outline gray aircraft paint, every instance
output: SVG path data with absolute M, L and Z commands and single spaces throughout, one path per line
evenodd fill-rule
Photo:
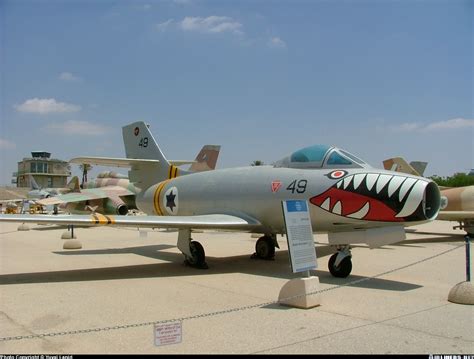
M 419 184 L 416 190 L 424 193 L 430 182 L 413 176 L 403 176 L 386 171 L 363 169 L 355 169 L 347 170 L 347 175 L 339 179 L 332 179 L 327 176 L 335 170 L 302 170 L 264 166 L 256 166 L 221 170 L 210 173 L 205 172 L 167 180 L 162 185 L 157 184 L 137 196 L 137 206 L 146 213 L 160 215 L 199 215 L 217 213 L 232 215 L 243 218 L 250 217 L 258 220 L 266 233 L 284 233 L 284 225 L 280 201 L 290 199 L 310 199 L 322 194 L 330 187 L 341 181 L 341 189 L 345 185 L 343 180 L 358 174 L 361 179 L 359 186 L 365 181 L 367 173 L 383 173 L 390 177 L 380 192 L 387 191 L 391 181 L 401 180 L 392 195 L 394 198 L 398 194 L 397 190 L 401 190 L 403 181 L 407 178 L 411 178 Z M 395 225 L 400 222 L 366 221 L 336 214 L 338 207 L 334 204 L 326 210 L 310 203 L 310 211 L 314 232 L 339 231 L 345 228 L 357 226 L 361 228 L 380 227 L 386 225 Z M 410 192 L 402 209 L 410 206 L 409 202 L 413 197 L 412 211 L 408 210 L 407 216 L 412 215 L 421 202 L 415 192 Z M 295 181 L 307 181 L 304 193 L 298 193 L 297 188 L 293 191 L 287 189 Z M 433 209 L 425 218 L 419 217 L 409 221 L 416 224 L 436 215 L 437 211 Z M 173 210 L 167 205 L 167 196 L 174 187 L 174 203 Z M 274 182 L 282 184 L 277 191 L 271 191 Z M 341 207 L 341 214 L 345 212 Z

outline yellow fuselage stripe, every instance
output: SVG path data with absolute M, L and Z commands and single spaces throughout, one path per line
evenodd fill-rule
M 97 218 L 98 216 L 99 224 L 109 224 L 110 222 L 107 217 L 99 213 L 96 213 Z
M 157 187 L 154 194 L 154 208 L 157 215 L 163 216 L 163 212 L 160 205 L 160 196 L 162 191 L 164 187 L 169 181 L 170 180 L 166 180 L 162 182 L 157 186 Z
M 115 220 L 114 217 L 110 216 L 106 216 L 99 213 L 93 213 L 92 216 L 93 218 L 91 219 L 94 224 L 115 224 Z
M 177 177 L 178 175 L 178 167 L 172 165 L 169 167 L 168 174 L 168 179 L 172 179 Z

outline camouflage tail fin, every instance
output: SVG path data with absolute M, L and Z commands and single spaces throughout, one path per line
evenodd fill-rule
M 388 170 L 405 173 L 410 174 L 417 176 L 421 176 L 421 174 L 416 170 L 402 158 L 400 157 L 395 157 L 383 161 L 384 169 Z
M 170 164 L 163 154 L 152 134 L 149 129 L 149 125 L 144 122 L 140 121 L 122 127 L 122 131 L 125 149 L 126 157 L 132 159 L 142 160 L 133 164 L 129 173 L 129 178 L 138 188 L 145 189 L 152 185 L 164 180 L 176 177 L 178 174 L 178 168 Z
M 80 187 L 79 180 L 78 176 L 73 176 L 67 185 L 67 189 L 68 187 L 71 191 L 72 192 L 80 192 Z
M 40 190 L 41 188 L 37 183 L 33 176 L 30 173 L 29 177 L 30 185 L 31 189 L 36 190 Z
M 189 171 L 194 172 L 198 172 L 211 170 L 215 169 L 220 150 L 221 145 L 204 145 L 194 160 L 197 161 L 190 166 Z

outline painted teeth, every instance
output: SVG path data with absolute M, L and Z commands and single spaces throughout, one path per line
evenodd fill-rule
M 395 217 L 399 218 L 402 217 L 406 217 L 412 214 L 417 208 L 420 204 L 424 196 L 424 190 L 428 183 L 424 181 L 418 180 L 414 180 L 418 182 L 416 182 L 409 194 L 402 209 Z
M 389 198 L 395 193 L 398 188 L 399 188 L 406 178 L 404 177 L 398 176 L 394 176 L 390 182 L 389 185 L 388 190 L 388 194 Z
M 423 180 L 402 176 L 386 174 L 362 173 L 347 176 L 336 183 L 337 188 L 346 190 L 351 184 L 355 191 L 359 189 L 363 182 L 369 192 L 380 194 L 387 187 L 388 198 L 392 198 L 394 194 L 398 192 L 397 198 L 400 203 L 403 203 L 403 207 L 395 217 L 400 218 L 407 217 L 413 214 L 420 205 L 424 196 L 424 191 L 429 182 Z M 337 201 L 331 209 L 331 202 L 335 200 L 329 197 L 324 200 L 320 207 L 325 210 L 338 215 L 342 215 L 343 205 L 342 201 Z M 362 219 L 366 217 L 370 210 L 370 203 L 366 202 L 360 209 L 353 213 L 345 215 L 348 217 L 356 219 Z
M 352 175 L 347 177 L 343 180 L 344 186 L 343 188 L 346 189 L 348 187 L 352 180 L 354 176 Z
M 329 197 L 321 204 L 321 208 L 327 211 L 329 211 L 330 207 L 330 199 Z
M 377 178 L 380 176 L 377 174 L 368 174 L 366 180 L 367 189 L 370 191 L 371 191 L 374 185 L 377 181 Z
M 342 205 L 340 201 L 338 201 L 334 206 L 332 212 L 336 214 L 341 215 L 342 213 Z
M 399 196 L 400 203 L 405 196 L 408 191 L 417 180 L 413 178 L 406 178 L 406 179 L 400 189 Z
M 376 184 L 376 192 L 377 194 L 381 192 L 381 191 L 385 186 L 393 177 L 392 175 L 387 175 L 383 174 L 379 176 L 379 177 Z
M 392 197 L 395 192 L 400 189 L 398 199 L 401 202 L 412 186 L 418 179 L 415 179 L 402 176 L 395 176 L 387 174 L 376 174 L 372 173 L 366 174 L 359 174 L 351 175 L 343 179 L 336 183 L 336 188 L 346 190 L 350 185 L 352 183 L 354 190 L 358 190 L 362 183 L 365 183 L 368 191 L 372 191 L 375 186 L 375 193 L 378 194 L 388 185 L 388 198 Z
M 357 190 L 361 183 L 362 183 L 366 176 L 365 174 L 357 174 L 354 176 L 354 180 L 353 185 L 355 190 Z
M 348 215 L 348 217 L 354 218 L 357 219 L 361 219 L 365 217 L 368 213 L 370 209 L 370 205 L 369 202 L 365 202 L 367 203 L 359 210 L 358 211 Z

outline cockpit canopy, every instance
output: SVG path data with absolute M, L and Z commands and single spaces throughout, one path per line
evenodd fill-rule
M 367 163 L 348 152 L 342 149 L 336 147 L 325 145 L 315 145 L 309 147 L 303 148 L 280 160 L 275 163 L 273 167 L 296 168 L 308 169 L 313 168 L 357 168 L 368 167 Z

